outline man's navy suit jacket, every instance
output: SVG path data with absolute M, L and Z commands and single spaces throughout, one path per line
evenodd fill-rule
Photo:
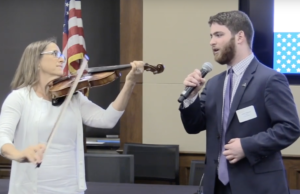
M 285 76 L 267 67 L 254 58 L 247 68 L 240 82 L 232 102 L 225 139 L 227 143 L 233 138 L 240 138 L 242 147 L 246 157 L 234 164 L 228 163 L 229 176 L 231 189 L 233 194 L 288 194 L 289 190 L 285 170 L 280 151 L 293 143 L 299 136 L 300 131 L 298 114 L 288 82 Z M 214 189 L 217 173 L 218 157 L 221 143 L 222 123 L 223 89 L 226 71 L 208 80 L 205 87 L 198 98 L 187 108 L 180 107 L 181 120 L 187 133 L 192 134 L 196 134 L 206 129 L 206 152 L 205 167 L 203 183 L 204 194 L 214 194 Z M 253 119 L 240 123 L 236 113 L 237 110 L 251 106 L 254 106 L 257 117 Z

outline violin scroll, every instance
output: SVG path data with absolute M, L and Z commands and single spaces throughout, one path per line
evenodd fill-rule
M 164 70 L 164 65 L 162 64 L 158 64 L 157 66 L 149 65 L 147 62 L 144 67 L 145 71 L 150 71 L 154 73 L 152 74 L 158 74 L 163 72 Z

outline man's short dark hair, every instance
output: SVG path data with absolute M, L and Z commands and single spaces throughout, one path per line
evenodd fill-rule
M 216 23 L 220 25 L 225 25 L 231 32 L 234 35 L 240 31 L 243 31 L 246 37 L 249 47 L 252 48 L 253 39 L 254 35 L 254 31 L 252 23 L 250 19 L 244 12 L 240 11 L 230 11 L 226 12 L 221 12 L 215 15 L 210 17 L 208 22 L 210 26 L 214 23 Z

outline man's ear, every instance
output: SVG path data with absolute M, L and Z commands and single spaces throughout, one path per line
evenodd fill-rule
M 240 44 L 244 41 L 246 41 L 246 39 L 244 31 L 240 31 L 235 35 L 236 41 L 236 43 Z

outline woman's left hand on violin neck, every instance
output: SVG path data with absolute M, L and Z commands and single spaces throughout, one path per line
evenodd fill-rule
M 145 62 L 141 61 L 134 61 L 130 63 L 132 67 L 128 74 L 127 74 L 126 78 L 126 82 L 131 82 L 135 84 L 138 80 L 138 79 L 143 72 L 144 72 L 144 68 Z

